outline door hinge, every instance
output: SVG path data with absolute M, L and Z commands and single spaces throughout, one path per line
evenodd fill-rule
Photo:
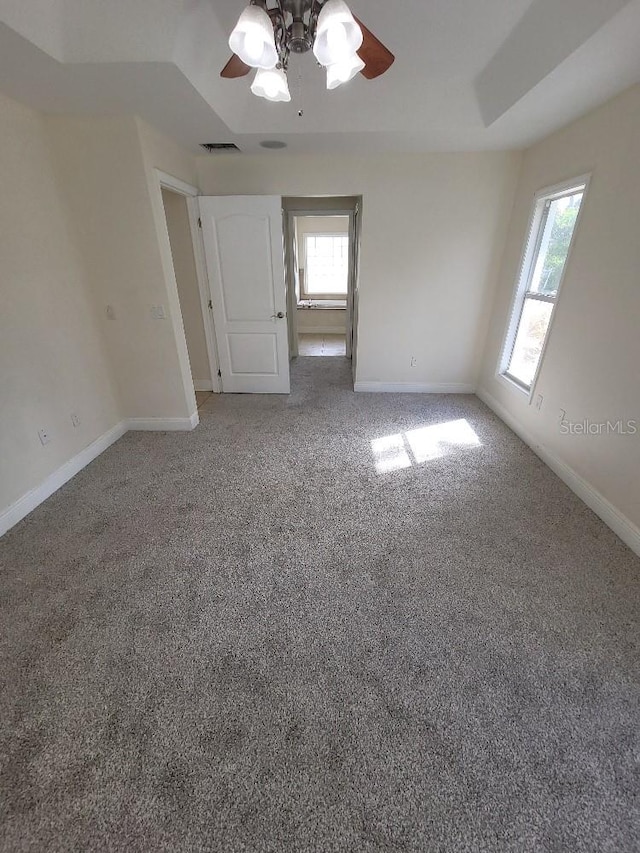
M 218 377 L 221 377 L 222 376 L 221 371 L 219 368 L 217 372 Z
M 202 222 L 201 217 L 198 217 L 198 226 L 201 230 L 202 228 Z
M 213 307 L 212 305 L 212 301 L 211 298 L 208 302 L 208 306 L 211 311 Z

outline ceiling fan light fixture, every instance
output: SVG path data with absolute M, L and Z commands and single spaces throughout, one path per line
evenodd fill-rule
M 353 79 L 366 65 L 356 53 L 353 57 L 342 62 L 327 66 L 327 89 L 332 90 Z
M 363 41 L 363 33 L 344 0 L 327 0 L 319 14 L 313 50 L 314 54 L 321 65 L 328 66 L 343 62 L 353 57 L 361 46 Z
M 251 87 L 252 94 L 266 99 L 272 102 L 291 102 L 291 96 L 286 75 L 283 69 L 278 67 L 269 69 L 258 69 Z
M 349 81 L 359 72 L 368 80 L 373 80 L 388 71 L 395 59 L 390 50 L 352 13 L 344 0 L 250 0 L 249 6 L 243 11 L 228 41 L 233 54 L 220 73 L 220 77 L 229 80 L 244 77 L 253 69 L 278 72 L 271 76 L 256 75 L 251 88 L 255 94 L 273 101 L 291 101 L 286 76 L 291 55 L 304 54 L 312 50 L 318 62 L 327 72 L 327 89 L 331 90 Z
M 275 43 L 273 27 L 268 14 L 263 8 L 252 4 L 244 9 L 229 39 L 229 45 L 231 49 L 245 64 L 258 69 L 273 69 L 278 61 L 278 55 Z

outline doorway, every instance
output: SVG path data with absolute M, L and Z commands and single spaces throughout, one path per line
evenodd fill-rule
M 293 219 L 297 264 L 296 316 L 297 320 L 298 352 L 300 356 L 346 356 L 346 316 L 349 268 L 349 219 L 348 215 L 332 216 L 296 216 Z
M 292 199 L 275 196 L 204 196 L 187 200 L 206 341 L 216 341 L 216 367 L 212 372 L 214 392 L 289 394 L 289 361 L 299 355 L 299 345 L 309 354 L 343 356 L 352 375 L 355 370 L 358 294 L 358 247 L 360 231 L 360 197 L 345 197 Z M 301 341 L 298 332 L 298 312 L 302 318 Z M 184 322 L 185 337 L 192 338 Z
M 287 280 L 290 351 L 292 358 L 301 357 L 336 356 L 351 359 L 355 354 L 355 318 L 357 310 L 358 259 L 357 245 L 359 229 L 360 199 L 356 197 L 283 198 L 286 272 Z
M 198 411 L 210 400 L 214 392 L 214 384 L 212 376 L 201 303 L 201 294 L 198 280 L 187 200 L 185 196 L 165 186 L 161 186 L 161 191 L 181 312 L 195 395 Z

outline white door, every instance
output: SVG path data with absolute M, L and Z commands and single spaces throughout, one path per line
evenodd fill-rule
M 251 393 L 289 393 L 289 360 L 283 251 L 281 197 L 269 196 L 199 197 L 204 243 L 223 391 Z

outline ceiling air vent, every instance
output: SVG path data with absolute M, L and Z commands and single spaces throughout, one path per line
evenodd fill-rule
M 224 151 L 239 151 L 238 146 L 232 143 L 204 143 L 199 145 L 201 147 L 209 152 Z

